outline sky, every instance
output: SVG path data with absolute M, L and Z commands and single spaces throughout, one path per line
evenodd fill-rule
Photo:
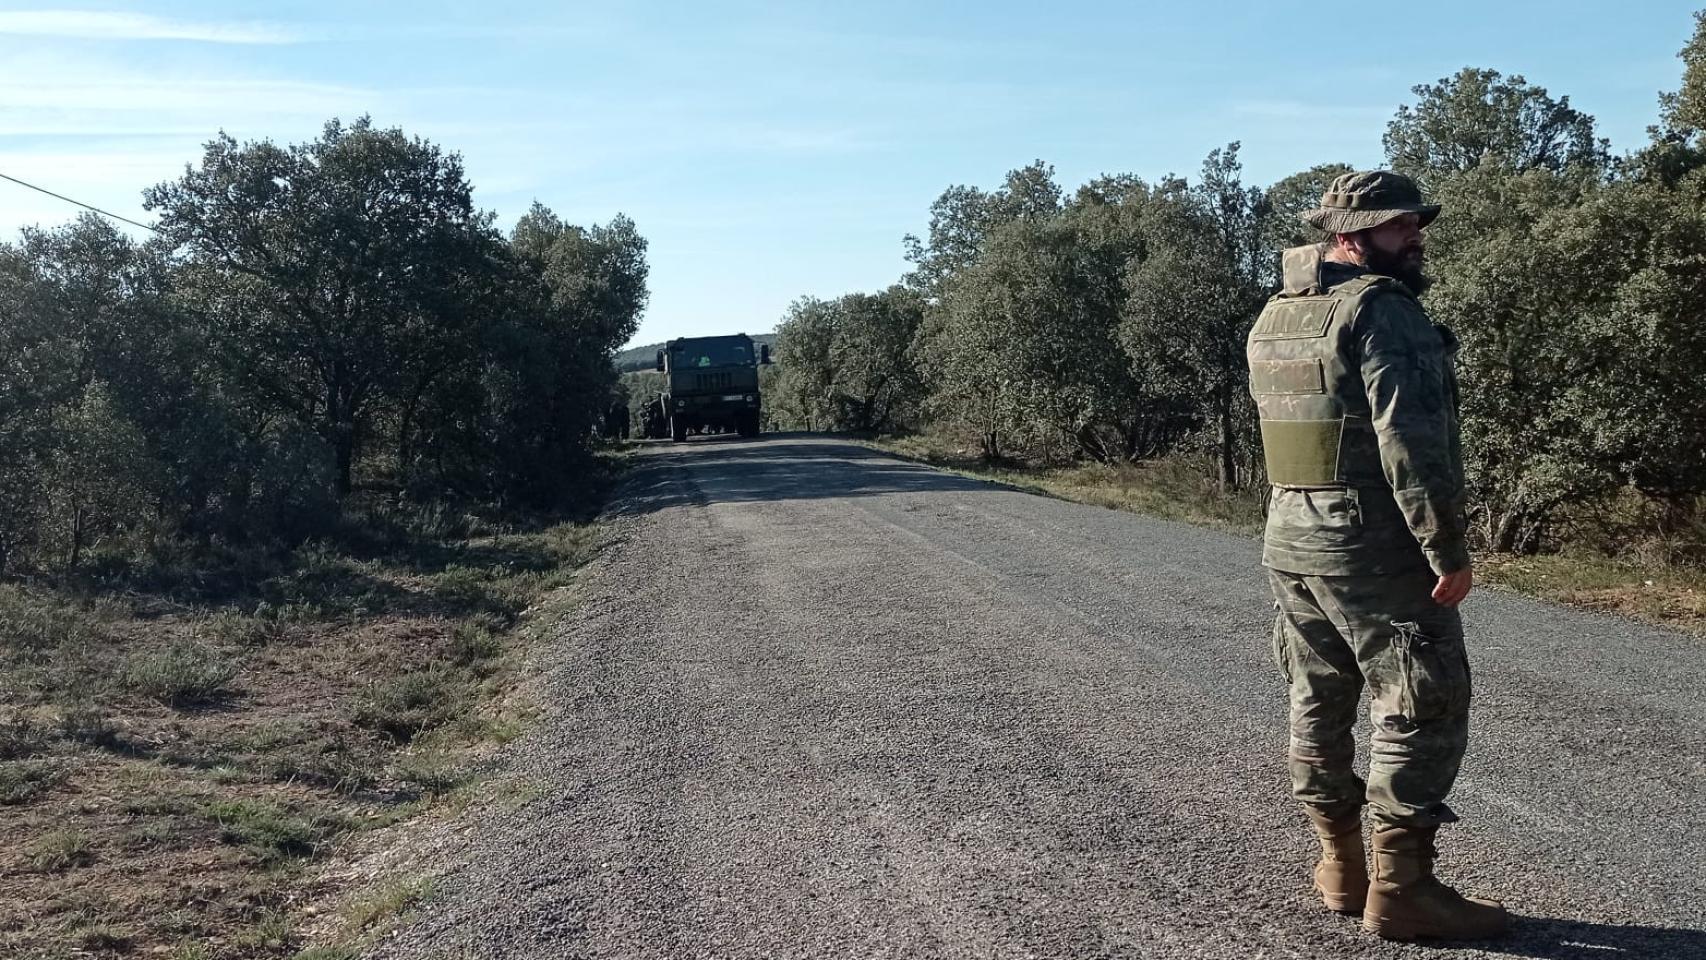
M 810 2 L 448 3 L 444 2 L 100 3 L 54 8 L 0 1 L 0 172 L 147 223 L 141 190 L 179 175 L 221 129 L 239 140 L 311 141 L 327 119 L 367 116 L 462 154 L 478 203 L 507 227 L 537 199 L 567 221 L 588 225 L 626 213 L 649 242 L 650 302 L 634 341 L 773 329 L 795 299 L 883 289 L 907 271 L 902 237 L 927 231 L 929 204 L 950 184 L 996 187 L 1006 171 L 1042 158 L 1067 190 L 1103 173 L 1194 175 L 1209 150 L 1239 140 L 1247 182 L 1262 185 L 1324 161 L 1380 166 L 1382 129 L 1413 88 L 1473 65 L 1521 75 L 1595 117 L 1617 152 L 1639 146 L 1656 117 L 1658 93 L 1677 87 L 1694 5 L 1657 0 L 1611 5 L 1574 0 L 1299 6 L 1266 2 Z M 79 212 L 64 203 L 0 180 L 0 240 L 28 225 L 58 226 Z

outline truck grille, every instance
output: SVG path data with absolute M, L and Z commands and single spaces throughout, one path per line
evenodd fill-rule
M 693 380 L 693 389 L 697 392 L 708 392 L 733 389 L 733 375 L 729 372 L 694 373 Z

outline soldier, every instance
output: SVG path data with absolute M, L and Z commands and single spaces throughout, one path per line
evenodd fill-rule
M 1269 301 L 1248 337 L 1247 354 L 1271 485 L 1263 553 L 1278 611 L 1272 637 L 1274 658 L 1290 685 L 1290 770 L 1294 796 L 1303 803 L 1322 846 L 1314 884 L 1329 910 L 1362 915 L 1366 930 L 1390 939 L 1481 939 L 1500 935 L 1508 925 L 1505 910 L 1496 902 L 1464 897 L 1432 876 L 1435 831 L 1458 818 L 1445 803 L 1466 748 L 1470 677 L 1458 607 L 1471 588 L 1453 361 L 1458 342 L 1447 328 L 1429 321 L 1417 296 L 1424 286 L 1422 230 L 1439 214 L 1409 178 L 1379 170 L 1339 176 L 1304 220 L 1331 236 L 1324 244 L 1290 249 L 1283 256 L 1283 290 Z M 1355 715 L 1365 683 L 1371 691 L 1372 747 L 1367 784 L 1353 770 Z M 1361 807 L 1370 805 L 1375 871 L 1371 885 L 1363 848 Z

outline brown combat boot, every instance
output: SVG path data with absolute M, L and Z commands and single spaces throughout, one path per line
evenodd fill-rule
M 1417 828 L 1382 825 L 1374 832 L 1375 877 L 1368 894 L 1363 923 L 1364 929 L 1381 937 L 1396 940 L 1478 940 L 1495 938 L 1507 932 L 1508 918 L 1505 909 L 1495 901 L 1463 896 L 1433 876 L 1434 836 L 1438 827 Z
M 1314 886 L 1328 909 L 1340 913 L 1361 914 L 1364 910 L 1369 881 L 1363 843 L 1361 814 L 1360 809 L 1334 819 L 1329 818 L 1316 808 L 1306 805 L 1305 810 L 1311 821 L 1321 845 L 1321 856 L 1314 868 Z

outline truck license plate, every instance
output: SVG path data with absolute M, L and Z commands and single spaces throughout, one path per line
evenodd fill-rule
M 728 401 L 741 401 L 744 399 L 744 395 L 739 394 L 723 395 L 721 400 Z

